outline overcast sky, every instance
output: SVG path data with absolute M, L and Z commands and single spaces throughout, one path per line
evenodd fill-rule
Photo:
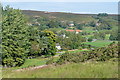
M 119 2 L 119 0 L 0 0 L 3 2 Z

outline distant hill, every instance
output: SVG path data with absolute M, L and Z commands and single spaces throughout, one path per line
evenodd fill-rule
M 79 23 L 84 23 L 92 21 L 96 21 L 96 19 L 92 17 L 98 15 L 96 14 L 78 14 L 72 13 L 58 12 L 51 12 L 41 11 L 27 10 L 22 10 L 23 14 L 24 14 L 30 17 L 44 17 L 52 19 L 57 19 L 58 20 L 65 21 L 66 20 L 71 21 L 71 20 L 76 22 Z M 109 16 L 114 18 L 117 19 L 117 15 L 115 14 L 110 14 Z
M 72 21 L 70 20 L 78 22 L 83 23 L 91 21 L 92 21 L 96 20 L 91 16 L 97 15 L 95 14 L 77 14 L 71 13 L 57 12 L 52 12 L 38 11 L 26 10 L 22 10 L 23 14 L 27 15 L 31 17 L 37 17 L 35 16 L 41 17 L 45 17 L 53 19 L 63 20 L 64 21 L 65 20 Z

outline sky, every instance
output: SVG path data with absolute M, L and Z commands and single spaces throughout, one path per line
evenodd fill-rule
M 34 10 L 41 11 L 56 12 L 64 12 L 79 13 L 85 13 L 83 14 L 87 13 L 92 14 L 105 13 L 114 14 L 118 14 L 118 1 L 120 0 L 2 0 L 2 2 L 3 6 L 10 5 L 10 7 L 12 7 L 16 9 L 27 10 Z
M 16 9 L 29 10 L 43 11 L 54 12 L 66 12 L 75 13 L 94 14 L 102 13 L 117 14 L 118 12 L 118 3 L 116 2 L 5 2 L 4 1 L 3 6 L 10 5 L 10 7 L 12 7 Z
M 119 2 L 119 0 L 0 0 L 3 2 Z

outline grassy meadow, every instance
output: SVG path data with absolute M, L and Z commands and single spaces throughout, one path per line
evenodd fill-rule
M 3 77 L 6 78 L 118 78 L 118 63 L 116 62 L 106 61 L 108 62 L 94 62 L 78 63 L 77 64 L 75 63 L 60 65 L 56 66 L 52 65 L 49 66 L 41 69 L 29 70 L 19 71 L 21 72 L 17 71 L 7 70 L 8 71 L 3 71 Z
M 97 31 L 93 30 L 95 28 L 91 27 L 85 27 L 83 30 L 83 32 L 92 33 Z
M 109 45 L 111 42 L 112 44 L 112 41 L 104 40 L 98 40 L 94 42 L 84 42 L 84 44 L 88 44 L 96 47 L 103 47 Z

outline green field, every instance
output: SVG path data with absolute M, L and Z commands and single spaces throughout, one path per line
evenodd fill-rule
M 93 36 L 94 35 L 84 35 L 83 37 L 89 38 Z
M 76 50 L 74 51 L 69 51 L 69 53 L 75 53 L 83 51 L 90 51 L 88 50 Z
M 25 68 L 38 66 L 45 65 L 48 59 L 49 58 L 44 59 L 40 59 L 36 58 L 34 59 L 26 59 L 25 63 L 21 66 L 20 67 L 16 67 L 8 68 L 9 69 L 15 70 L 18 69 Z
M 93 30 L 95 28 L 91 27 L 85 27 L 83 30 L 83 32 L 92 33 L 97 31 Z
M 20 68 L 24 68 L 33 66 L 37 66 L 44 65 L 46 63 L 47 59 L 41 60 L 43 59 L 26 59 L 26 60 L 25 64 L 20 67 Z
M 91 45 L 97 47 L 103 47 L 108 45 L 113 42 L 111 41 L 102 40 L 98 40 L 94 42 L 84 42 L 84 44 L 86 44 Z
M 98 62 L 81 63 L 75 64 L 76 63 L 62 65 L 56 66 L 53 65 L 51 66 L 46 67 L 41 69 L 29 70 L 25 70 L 21 72 L 8 70 L 7 71 L 3 71 L 3 77 L 6 78 L 117 78 L 118 76 L 118 63 L 116 62 L 112 62 L 109 61 L 105 62 L 100 62 L 96 63 Z

